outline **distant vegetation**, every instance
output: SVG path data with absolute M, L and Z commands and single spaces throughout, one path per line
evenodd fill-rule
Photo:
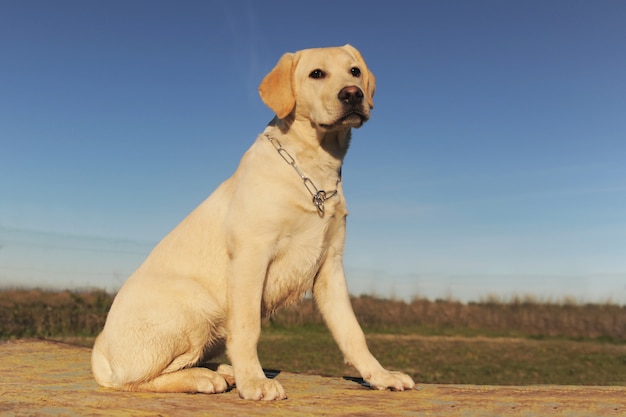
M 612 304 L 586 304 L 569 301 L 560 302 L 541 302 L 529 297 L 503 301 L 492 298 L 479 302 L 466 304 L 449 300 L 434 301 L 418 298 L 410 302 L 382 299 L 370 296 L 360 296 L 352 299 L 354 310 L 362 326 L 367 330 L 380 333 L 420 334 L 424 335 L 497 336 L 536 338 L 596 339 L 618 343 L 626 343 L 626 307 Z M 102 328 L 114 296 L 103 291 L 76 292 L 68 291 L 58 292 L 35 289 L 31 290 L 15 289 L 0 291 L 0 338 L 49 337 L 94 337 Z M 322 325 L 323 321 L 312 300 L 306 299 L 296 306 L 280 310 L 265 324 L 269 327 L 284 328 Z
M 92 337 L 98 334 L 104 325 L 107 313 L 113 300 L 113 296 L 103 291 L 75 292 L 67 291 L 59 292 L 34 289 L 32 290 L 8 290 L 0 291 L 0 338 L 45 338 L 75 336 L 80 337 Z
M 352 299 L 353 308 L 363 327 L 374 331 L 444 335 L 529 337 L 533 338 L 554 337 L 577 339 L 600 339 L 619 343 L 626 342 L 626 306 L 611 304 L 578 303 L 571 300 L 560 302 L 547 301 L 543 302 L 530 297 L 516 298 L 506 301 L 492 297 L 480 302 L 463 303 L 451 300 L 432 300 L 417 298 L 410 302 L 384 299 L 368 296 L 360 296 Z M 274 324 L 287 326 L 323 322 L 316 309 L 312 300 L 307 300 L 294 308 L 281 310 L 271 319 Z
M 415 299 L 409 302 L 362 296 L 351 299 L 354 309 L 367 335 L 369 347 L 381 362 L 390 368 L 407 372 L 419 383 L 487 384 L 504 385 L 546 384 L 607 385 L 626 385 L 626 307 L 610 304 L 584 304 L 566 300 L 562 302 L 541 302 L 529 297 L 504 301 L 494 298 L 467 304 L 449 300 Z M 60 340 L 90 347 L 103 325 L 114 296 L 102 291 L 78 292 L 69 291 L 57 292 L 38 290 L 0 290 L 0 339 L 25 338 L 46 338 Z M 262 364 L 269 369 L 333 376 L 355 375 L 355 370 L 344 365 L 341 354 L 325 327 L 312 299 L 305 299 L 299 305 L 282 310 L 265 322 L 258 349 Z M 227 356 L 221 356 L 214 361 L 227 362 Z

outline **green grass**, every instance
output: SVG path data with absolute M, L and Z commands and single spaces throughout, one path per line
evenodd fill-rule
M 547 302 L 541 303 L 534 300 L 513 300 L 507 303 L 491 299 L 482 303 L 464 304 L 452 301 L 431 301 L 420 299 L 410 303 L 366 297 L 352 299 L 355 311 L 366 332 L 370 349 L 385 367 L 410 373 L 417 382 L 432 383 L 517 385 L 535 384 L 626 385 L 626 309 L 622 306 Z M 103 325 L 114 296 L 99 291 L 83 293 L 33 290 L 0 290 L 0 339 L 33 337 L 61 340 L 89 347 Z M 343 358 L 331 336 L 324 326 L 311 300 L 305 300 L 299 307 L 281 311 L 264 324 L 258 351 L 263 366 L 267 369 L 333 376 L 358 376 L 356 370 L 343 364 Z M 224 356 L 214 361 L 228 362 Z
M 626 345 L 591 341 L 575 341 L 564 339 L 537 340 L 517 338 L 464 337 L 378 334 L 367 334 L 369 348 L 384 366 L 409 373 L 417 382 L 434 383 L 508 385 L 549 384 L 584 385 L 626 385 Z M 291 331 L 266 327 L 263 331 L 258 349 L 262 363 L 266 368 L 333 376 L 359 376 L 354 369 L 343 365 L 343 359 L 331 336 L 325 329 L 311 327 Z

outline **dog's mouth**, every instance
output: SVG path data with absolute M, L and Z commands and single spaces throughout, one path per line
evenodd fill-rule
M 357 128 L 362 126 L 370 117 L 359 109 L 353 108 L 344 113 L 332 123 L 328 124 L 320 124 L 321 127 L 325 129 L 330 129 L 342 127 L 348 127 Z

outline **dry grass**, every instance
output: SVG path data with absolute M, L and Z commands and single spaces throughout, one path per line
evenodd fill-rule
M 491 298 L 481 302 L 468 304 L 447 300 L 415 299 L 410 303 L 367 296 L 352 298 L 353 308 L 363 327 L 371 331 L 410 334 L 525 337 L 535 338 L 556 337 L 575 339 L 597 339 L 619 343 L 626 343 L 626 307 L 613 304 L 586 304 L 569 301 L 561 302 L 541 302 L 528 297 L 504 301 Z M 95 336 L 104 324 L 113 296 L 103 291 L 77 292 L 66 291 L 58 292 L 37 289 L 31 290 L 16 289 L 0 291 L 0 338 L 23 337 Z M 280 328 L 315 326 L 322 325 L 322 319 L 312 299 L 306 299 L 296 306 L 279 311 L 269 321 L 270 326 Z
M 31 290 L 10 290 L 0 291 L 0 338 L 13 338 L 36 337 L 46 338 L 64 336 L 95 336 L 102 328 L 114 296 L 102 291 L 78 292 L 65 291 L 61 292 L 33 289 Z
M 626 341 L 626 307 L 613 304 L 588 304 L 568 302 L 540 302 L 528 297 L 504 301 L 491 298 L 486 301 L 466 304 L 448 300 L 431 301 L 426 299 L 415 299 L 409 303 L 366 296 L 352 298 L 353 308 L 363 327 L 377 332 L 414 333 L 444 335 L 479 335 L 541 338 L 546 337 L 561 337 L 577 339 L 599 339 L 621 343 Z M 313 324 L 322 324 L 322 320 L 312 300 L 306 300 L 296 307 L 279 311 L 271 320 L 272 324 L 286 327 Z

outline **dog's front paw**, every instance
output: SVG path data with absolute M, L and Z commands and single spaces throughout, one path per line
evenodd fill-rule
M 370 384 L 371 388 L 382 390 L 389 389 L 395 391 L 402 391 L 415 389 L 416 385 L 412 378 L 406 374 L 400 372 L 390 371 L 384 369 L 374 373 L 368 378 L 364 377 L 365 381 Z
M 241 382 L 237 380 L 237 388 L 240 398 L 254 400 L 279 400 L 286 399 L 287 397 L 283 388 L 279 382 L 272 379 L 262 378 L 259 378 Z

